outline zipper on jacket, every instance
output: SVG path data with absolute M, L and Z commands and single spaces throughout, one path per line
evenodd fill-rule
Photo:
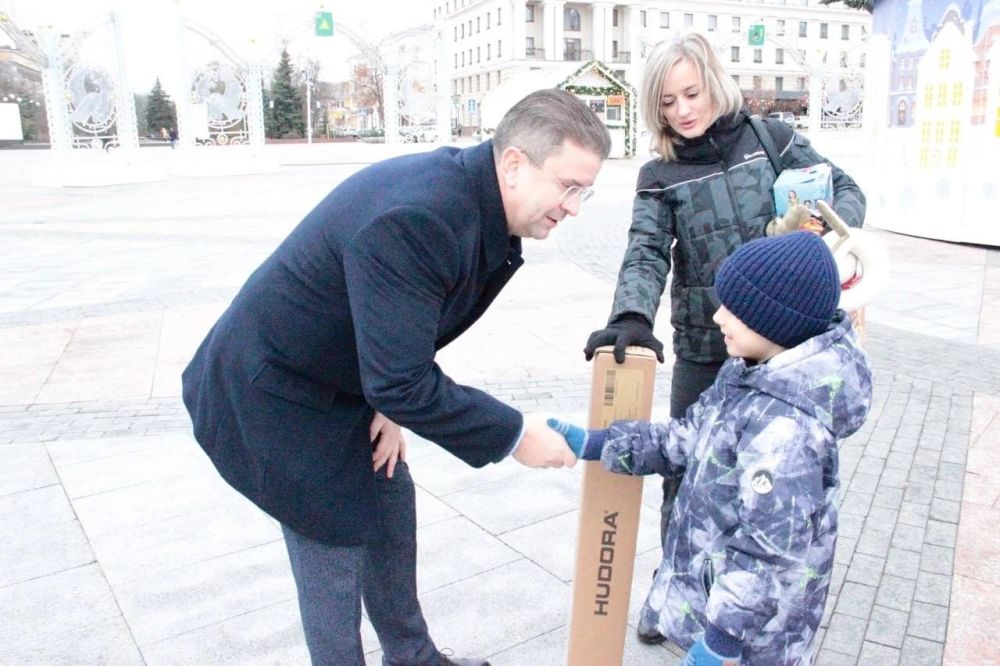
M 720 149 L 714 138 L 709 135 L 708 139 L 713 148 L 719 156 L 719 161 L 722 166 L 724 182 L 725 182 L 734 214 L 740 234 L 742 242 L 745 243 L 750 240 L 746 225 L 741 215 L 736 197 L 731 182 L 728 171 L 728 165 L 725 159 L 725 154 Z

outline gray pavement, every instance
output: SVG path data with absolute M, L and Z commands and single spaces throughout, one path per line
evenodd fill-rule
M 5 473 L 0 480 L 0 663 L 295 664 L 307 662 L 280 529 L 222 482 L 194 443 L 179 397 L 179 372 L 209 327 L 250 272 L 328 189 L 363 164 L 390 154 L 384 146 L 340 145 L 267 149 L 271 174 L 163 178 L 178 157 L 168 151 L 142 151 L 134 173 L 158 174 L 158 180 L 102 187 L 54 188 L 34 185 L 51 166 L 45 151 L 0 151 L 0 456 Z M 956 664 L 989 662 L 994 611 L 1000 604 L 1000 541 L 994 530 L 1000 512 L 1000 250 L 950 244 L 879 232 L 894 261 L 890 289 L 868 309 L 867 347 L 876 371 L 875 404 L 865 428 L 843 444 L 840 539 L 818 664 Z M 436 641 L 460 654 L 488 655 L 494 664 L 562 664 L 564 659 L 581 470 L 534 471 L 509 462 L 474 471 L 433 445 L 411 435 L 410 465 L 418 487 L 421 598 Z M 588 333 L 607 316 L 626 233 L 637 160 L 609 161 L 583 215 L 562 225 L 549 241 L 526 243 L 526 265 L 482 320 L 440 355 L 446 371 L 523 409 L 585 419 L 591 375 L 580 351 Z M 658 478 L 646 484 L 630 616 L 633 623 L 657 557 Z M 628 632 L 625 664 L 679 663 L 671 649 L 639 645 Z M 867 183 L 858 143 L 839 141 L 820 148 Z M 655 416 L 664 415 L 670 362 L 658 372 Z M 367 622 L 363 630 L 370 663 L 379 663 L 378 642 Z M 665 305 L 656 329 L 669 339 Z

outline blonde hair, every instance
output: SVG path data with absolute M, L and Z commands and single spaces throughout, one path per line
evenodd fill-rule
M 736 82 L 726 73 L 708 40 L 699 33 L 691 32 L 671 40 L 666 40 L 654 46 L 645 63 L 641 88 L 641 106 L 647 128 L 652 136 L 653 147 L 667 162 L 676 160 L 674 145 L 680 139 L 664 119 L 660 106 L 664 79 L 669 72 L 678 62 L 687 61 L 695 67 L 712 102 L 716 114 L 711 123 L 726 114 L 736 115 L 744 103 L 742 94 Z

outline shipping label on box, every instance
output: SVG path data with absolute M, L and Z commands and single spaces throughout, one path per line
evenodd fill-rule
M 774 183 L 773 190 L 776 213 L 779 217 L 783 216 L 790 206 L 797 203 L 804 205 L 817 215 L 816 201 L 823 200 L 832 207 L 833 199 L 832 172 L 829 164 L 821 163 L 810 167 L 795 169 L 784 169 Z
M 585 462 L 575 564 L 567 664 L 571 666 L 606 666 L 622 663 L 642 493 L 642 478 L 608 472 L 597 462 Z M 638 347 L 627 347 L 625 364 L 618 365 L 614 360 L 611 347 L 602 347 L 595 353 L 589 420 L 589 428 L 605 428 L 614 420 L 648 419 L 651 413 L 656 360 L 653 351 Z

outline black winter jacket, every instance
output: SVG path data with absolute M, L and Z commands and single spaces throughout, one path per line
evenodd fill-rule
M 720 117 L 702 136 L 676 145 L 677 161 L 668 162 L 659 158 L 647 162 L 639 171 L 629 241 L 622 263 L 610 322 L 626 313 L 638 313 L 653 322 L 672 267 L 671 295 L 674 354 L 679 358 L 700 363 L 722 362 L 728 357 L 721 333 L 711 318 L 720 305 L 713 286 L 717 269 L 724 259 L 745 242 L 765 235 L 765 227 L 775 216 L 772 188 L 776 175 L 749 121 L 749 111 L 744 108 L 735 116 Z M 781 155 L 782 168 L 801 168 L 825 162 L 805 138 L 778 120 L 764 120 Z M 865 213 L 865 197 L 851 177 L 831 163 L 834 194 L 833 208 L 850 226 L 861 227 Z

